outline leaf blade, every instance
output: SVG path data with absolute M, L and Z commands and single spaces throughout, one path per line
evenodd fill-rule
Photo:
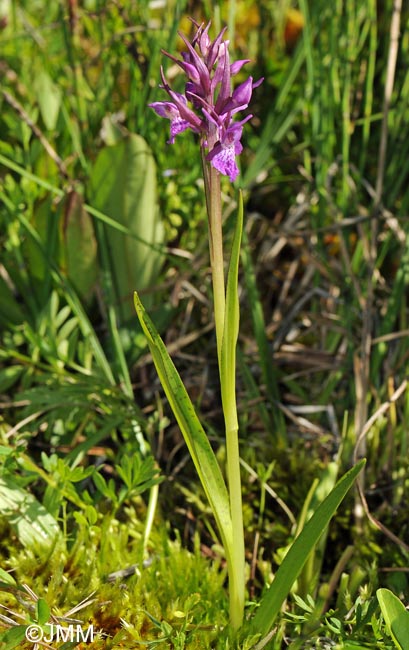
M 132 303 L 129 299 L 135 287 L 139 291 L 151 287 L 155 280 L 164 259 L 161 251 L 164 241 L 164 225 L 159 211 L 156 178 L 156 166 L 152 152 L 143 138 L 135 134 L 131 134 L 116 144 L 102 148 L 92 168 L 90 186 L 94 206 L 106 213 L 121 226 L 138 237 L 133 238 L 111 229 L 103 231 L 112 262 L 111 269 L 117 294 L 116 298 L 117 308 L 122 320 L 126 321 L 133 317 Z
M 279 568 L 271 586 L 264 596 L 252 622 L 252 631 L 266 635 L 271 629 L 283 603 L 287 596 L 294 582 L 301 571 L 310 553 L 328 525 L 333 515 L 365 464 L 365 460 L 362 460 L 345 474 L 338 482 L 334 488 L 321 504 L 294 542 Z
M 233 536 L 228 493 L 218 462 L 204 430 L 195 412 L 194 408 L 181 379 L 153 323 L 147 314 L 136 291 L 134 297 L 135 308 L 142 328 L 147 338 L 149 346 L 158 375 L 170 405 L 181 430 L 216 520 L 228 560 L 231 561 L 231 551 L 233 544 Z
M 389 632 L 396 646 L 401 650 L 409 650 L 409 613 L 398 597 L 392 593 L 389 589 L 381 588 L 376 593 L 379 604 Z

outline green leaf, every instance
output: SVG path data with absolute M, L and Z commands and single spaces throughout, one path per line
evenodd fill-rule
M 148 341 L 149 346 L 158 375 L 167 398 L 183 435 L 198 474 L 216 520 L 228 561 L 231 564 L 231 552 L 233 545 L 233 536 L 228 493 L 218 462 L 203 428 L 196 414 L 192 403 L 164 344 L 151 320 L 147 314 L 136 292 L 134 298 L 135 306 L 140 323 Z
M 44 599 L 40 598 L 37 602 L 36 607 L 37 618 L 37 622 L 41 625 L 45 625 L 47 622 L 50 616 L 50 609 L 47 603 Z
M 12 586 L 17 586 L 17 584 L 12 575 L 4 570 L 0 568 L 0 583 L 6 584 Z
M 34 82 L 34 89 L 36 93 L 42 119 L 47 129 L 51 131 L 55 129 L 61 104 L 61 90 L 52 81 L 48 73 L 43 70 L 39 72 L 39 73 Z
M 24 369 L 23 365 L 11 365 L 11 366 L 4 368 L 0 370 L 0 393 L 4 393 L 16 383 L 22 374 Z
M 1 650 L 12 650 L 21 646 L 21 642 L 24 641 L 27 628 L 26 625 L 17 625 L 0 634 Z
M 133 315 L 131 297 L 134 290 L 140 291 L 149 287 L 155 282 L 163 257 L 159 248 L 164 242 L 164 227 L 159 214 L 156 181 L 156 167 L 152 153 L 144 139 L 137 135 L 133 134 L 113 146 L 103 148 L 95 161 L 91 175 L 91 190 L 93 205 L 130 231 L 135 237 L 125 236 L 116 230 L 105 226 L 106 239 L 112 264 L 111 268 L 117 293 L 116 303 L 123 322 L 130 319 Z
M 238 430 L 235 390 L 236 360 L 236 348 L 239 329 L 238 275 L 240 256 L 240 249 L 243 225 L 243 199 L 240 192 L 239 205 L 227 280 L 225 315 L 223 337 L 221 352 L 221 382 L 223 409 L 226 419 L 226 431 Z
M 270 631 L 284 601 L 288 595 L 294 582 L 300 573 L 311 551 L 325 530 L 335 512 L 365 464 L 365 460 L 362 460 L 344 475 L 330 493 L 318 507 L 316 511 L 295 540 L 280 566 L 272 584 L 264 596 L 252 622 L 252 630 L 264 636 Z
M 92 220 L 85 209 L 82 197 L 77 192 L 73 191 L 68 194 L 64 207 L 64 216 L 62 222 L 62 244 L 61 249 L 64 257 L 63 264 L 64 273 L 71 281 L 80 296 L 85 298 L 89 296 L 97 280 L 98 275 L 97 252 L 97 245 Z
M 398 597 L 393 594 L 390 590 L 383 588 L 377 590 L 376 594 L 389 633 L 398 649 L 401 650 L 409 650 L 409 613 Z
M 34 496 L 7 477 L 2 477 L 0 480 L 0 517 L 4 517 L 15 531 L 18 538 L 21 544 L 29 548 L 50 548 L 55 542 L 61 533 L 57 522 L 41 504 L 36 500 Z
M 0 303 L 1 307 L 0 312 L 0 327 L 10 327 L 10 325 L 16 325 L 22 323 L 25 317 L 23 311 L 18 304 L 12 291 L 3 278 L 0 275 Z
M 117 500 L 116 493 L 111 490 L 109 485 L 104 478 L 99 472 L 95 472 L 92 478 L 98 491 L 105 497 L 114 501 L 115 502 Z

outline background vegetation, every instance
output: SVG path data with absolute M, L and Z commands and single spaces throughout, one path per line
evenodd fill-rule
M 295 535 L 344 471 L 361 455 L 369 459 L 359 492 L 350 495 L 297 582 L 268 648 L 393 648 L 374 593 L 383 585 L 408 602 L 408 446 L 409 396 L 406 381 L 408 363 L 409 203 L 409 12 L 390 0 L 311 0 L 151 1 L 1 0 L 0 5 L 0 443 L 0 626 L 4 626 L 4 649 L 32 647 L 15 633 L 14 624 L 40 619 L 36 598 L 45 599 L 55 620 L 78 619 L 103 631 L 94 648 L 228 648 L 224 561 L 205 500 L 162 393 L 132 307 L 132 292 L 139 289 L 199 410 L 221 462 L 224 456 L 212 315 L 205 212 L 197 143 L 188 135 L 167 147 L 168 125 L 146 107 L 163 96 L 158 88 L 162 51 L 182 48 L 176 30 L 191 31 L 187 16 L 212 21 L 215 32 L 225 23 L 237 58 L 250 58 L 253 78 L 266 78 L 254 95 L 237 185 L 244 189 L 247 208 L 241 279 L 241 325 L 238 381 L 250 615 Z M 235 188 L 224 182 L 226 242 L 231 236 L 236 204 Z M 239 643 L 242 648 L 258 647 L 245 626 Z M 161 482 L 152 530 L 152 486 Z M 167 75 L 178 88 L 178 68 L 167 63 Z

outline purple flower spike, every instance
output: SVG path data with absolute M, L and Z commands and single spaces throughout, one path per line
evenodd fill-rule
M 182 55 L 181 60 L 166 52 L 164 54 L 179 65 L 187 77 L 184 94 L 175 93 L 168 84 L 162 71 L 163 88 L 167 93 L 172 101 L 153 103 L 149 105 L 157 114 L 170 120 L 170 138 L 167 143 L 174 143 L 176 135 L 188 129 L 200 134 L 201 146 L 207 150 L 206 160 L 219 172 L 229 177 L 232 182 L 236 179 L 239 171 L 235 158 L 242 152 L 241 138 L 244 123 L 251 119 L 251 114 L 239 122 L 232 122 L 232 116 L 247 108 L 250 102 L 253 89 L 262 83 L 262 79 L 255 83 L 250 77 L 232 92 L 231 80 L 249 60 L 245 59 L 230 63 L 228 48 L 229 41 L 224 39 L 225 27 L 212 42 L 208 34 L 210 22 L 205 27 L 191 20 L 198 30 L 191 42 L 181 35 L 187 49 Z

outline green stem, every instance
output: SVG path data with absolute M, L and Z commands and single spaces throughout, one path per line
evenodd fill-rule
M 232 522 L 233 538 L 231 549 L 225 549 L 228 562 L 230 612 L 230 622 L 233 629 L 238 630 L 242 625 L 244 613 L 245 581 L 245 554 L 242 509 L 242 501 L 236 396 L 235 376 L 236 370 L 235 350 L 237 335 L 234 327 L 226 333 L 226 293 L 224 275 L 221 193 L 219 173 L 206 162 L 203 147 L 202 158 L 209 229 L 209 242 L 214 301 L 214 314 L 220 379 L 226 434 L 227 476 L 229 489 L 230 513 Z M 233 337 L 230 343 L 234 347 L 229 355 L 225 349 L 229 344 L 227 339 Z M 237 301 L 237 327 L 238 325 L 238 299 Z M 237 266 L 238 262 L 238 248 L 237 250 Z
M 230 597 L 230 615 L 232 627 L 237 630 L 242 624 L 244 611 L 245 581 L 245 552 L 242 509 L 242 493 L 240 471 L 240 464 L 236 394 L 236 350 L 239 328 L 238 276 L 243 220 L 243 203 L 240 195 L 238 212 L 228 271 L 226 293 L 224 333 L 222 349 L 221 383 L 222 401 L 226 432 L 227 472 L 229 489 L 230 509 L 233 533 L 232 561 L 233 567 L 231 576 Z
M 229 575 L 230 620 L 232 627 L 236 630 L 240 628 L 243 622 L 244 608 L 245 584 L 245 554 L 242 509 L 242 497 L 240 471 L 240 462 L 238 438 L 238 428 L 226 432 L 227 468 L 231 514 L 233 533 L 232 564 Z
M 209 165 L 205 160 L 205 155 L 202 148 L 202 159 L 205 188 L 206 201 L 208 217 L 210 258 L 214 300 L 214 312 L 216 336 L 219 370 L 221 367 L 221 353 L 223 337 L 225 312 L 224 260 L 223 255 L 222 222 L 220 177 L 219 172 Z
M 146 559 L 148 546 L 153 525 L 156 511 L 159 493 L 159 485 L 155 485 L 150 488 L 149 496 L 149 500 L 148 504 L 143 537 L 143 559 Z

